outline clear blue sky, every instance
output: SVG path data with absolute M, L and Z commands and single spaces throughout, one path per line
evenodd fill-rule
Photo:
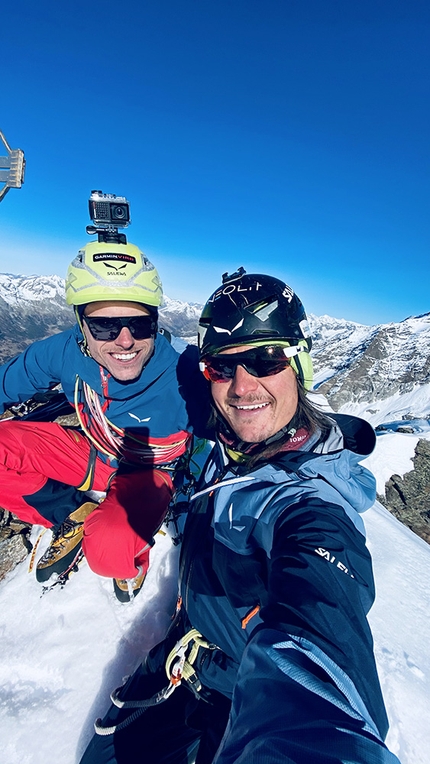
M 249 271 L 272 273 L 293 285 L 309 312 L 347 318 L 364 323 L 388 322 L 429 311 L 430 189 L 430 7 L 427 0 L 132 0 L 122 3 L 105 0 L 100 3 L 17 0 L 0 11 L 2 42 L 0 126 L 12 147 L 24 149 L 27 160 L 26 182 L 20 191 L 11 190 L 0 206 L 0 272 L 64 274 L 79 245 L 89 242 L 87 199 L 93 187 L 129 197 L 133 222 L 127 235 L 149 255 L 159 269 L 168 296 L 203 302 L 218 285 L 222 273 L 242 265 Z

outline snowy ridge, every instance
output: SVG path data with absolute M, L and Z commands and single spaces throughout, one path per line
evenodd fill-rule
M 55 275 L 47 276 L 22 276 L 10 274 L 0 274 L 0 298 L 10 305 L 17 305 L 31 301 L 57 300 L 64 305 L 64 280 Z
M 201 305 L 194 303 L 182 302 L 178 300 L 173 300 L 164 294 L 163 303 L 159 310 L 160 325 L 168 329 L 173 334 L 181 338 L 187 342 L 195 344 L 196 342 L 198 320 L 202 309 Z
M 184 314 L 187 318 L 192 319 L 198 322 L 203 306 L 197 303 L 190 303 L 172 299 L 165 295 L 164 294 L 163 303 L 160 309 L 160 313 L 166 312 L 171 313 Z

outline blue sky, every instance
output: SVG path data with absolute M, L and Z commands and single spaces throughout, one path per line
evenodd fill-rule
M 242 265 L 249 271 L 271 273 L 292 284 L 310 312 L 370 323 L 395 321 L 429 311 L 430 187 L 430 9 L 427 0 L 182 0 L 130 0 L 122 5 L 109 0 L 100 3 L 15 0 L 12 8 L 0 10 L 2 62 L 0 125 L 11 145 L 25 150 L 27 164 L 26 182 L 20 191 L 11 190 L 0 206 L 0 272 L 64 274 L 78 247 L 91 240 L 86 233 L 88 195 L 93 188 L 129 197 L 133 221 L 127 236 L 149 255 L 159 270 L 168 296 L 202 303 L 219 284 L 221 274 Z

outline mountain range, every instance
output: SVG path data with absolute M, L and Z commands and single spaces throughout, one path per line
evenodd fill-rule
M 375 425 L 394 420 L 406 420 L 430 417 L 430 312 L 418 317 L 410 317 L 401 322 L 369 326 L 328 316 L 309 316 L 313 341 L 312 355 L 315 369 L 315 389 L 326 397 L 332 409 L 362 416 Z M 69 327 L 74 323 L 73 311 L 64 301 L 64 280 L 57 276 L 29 276 L 0 274 L 0 363 L 4 362 L 33 342 Z M 186 342 L 196 342 L 197 324 L 202 305 L 178 301 L 165 296 L 160 312 L 160 325 Z
M 66 329 L 74 324 L 74 310 L 66 304 L 64 296 L 64 280 L 57 276 L 28 276 L 8 274 L 0 274 L 0 363 L 3 363 L 26 348 L 30 343 Z M 160 310 L 160 325 L 186 342 L 195 341 L 197 323 L 202 306 L 191 303 L 180 302 L 165 296 L 162 308 Z

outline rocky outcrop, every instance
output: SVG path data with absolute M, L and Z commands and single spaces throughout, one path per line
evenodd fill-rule
M 404 524 L 430 544 L 430 441 L 420 439 L 417 444 L 413 460 L 414 469 L 403 476 L 392 475 L 386 484 L 386 497 L 378 497 L 383 505 Z
M 19 563 L 23 561 L 31 550 L 32 547 L 29 538 L 31 526 L 18 520 L 13 514 L 0 508 L 0 581 Z

